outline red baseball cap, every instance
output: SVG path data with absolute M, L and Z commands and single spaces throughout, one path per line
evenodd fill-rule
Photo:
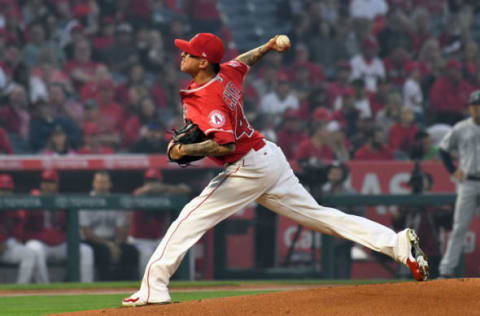
M 42 172 L 41 177 L 42 181 L 55 182 L 55 183 L 58 182 L 58 175 L 56 171 L 54 170 L 46 170 Z
M 181 39 L 175 39 L 174 42 L 177 47 L 182 51 L 187 53 L 193 56 L 201 57 L 206 59 L 210 62 L 215 64 L 220 62 L 223 58 L 225 53 L 225 48 L 223 43 L 221 39 L 215 35 L 211 33 L 198 33 L 190 41 L 186 41 Z
M 1 174 L 0 177 L 0 189 L 6 189 L 13 190 L 14 188 L 14 184 L 13 180 L 10 175 L 6 174 Z
M 319 107 L 314 111 L 313 116 L 314 120 L 323 120 L 327 121 L 331 119 L 331 115 L 327 109 Z
M 163 177 L 162 176 L 161 172 L 157 169 L 153 168 L 149 168 L 151 169 L 146 170 L 144 177 L 146 179 L 157 180 L 161 181 Z

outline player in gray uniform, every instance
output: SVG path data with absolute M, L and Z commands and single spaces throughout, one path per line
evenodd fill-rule
M 469 110 L 471 117 L 457 123 L 449 133 L 444 138 L 440 144 L 440 155 L 446 168 L 458 182 L 457 191 L 457 197 L 455 206 L 454 217 L 453 230 L 447 245 L 447 250 L 440 263 L 439 271 L 441 277 L 452 277 L 463 249 L 463 245 L 466 233 L 469 227 L 474 214 L 479 209 L 478 198 L 480 195 L 480 90 L 476 90 L 470 95 L 469 102 Z M 454 153 L 458 156 L 459 164 L 457 169 L 452 160 L 450 153 Z

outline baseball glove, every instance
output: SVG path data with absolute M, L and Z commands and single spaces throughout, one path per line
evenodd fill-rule
M 200 128 L 195 124 L 189 121 L 184 127 L 178 130 L 173 130 L 174 134 L 172 139 L 169 144 L 167 151 L 169 160 L 183 166 L 189 165 L 191 162 L 199 160 L 204 158 L 204 156 L 183 156 L 179 159 L 171 159 L 170 152 L 174 145 L 179 144 L 181 145 L 197 143 L 207 140 L 206 136 Z

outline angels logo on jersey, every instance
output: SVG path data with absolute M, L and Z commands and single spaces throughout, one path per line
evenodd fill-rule
M 219 128 L 223 126 L 225 124 L 226 120 L 224 113 L 221 113 L 223 112 L 217 110 L 213 110 L 209 115 L 209 125 L 213 126 L 211 127 Z

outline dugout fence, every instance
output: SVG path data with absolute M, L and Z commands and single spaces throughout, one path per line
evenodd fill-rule
M 79 280 L 79 246 L 80 240 L 78 222 L 78 210 L 149 210 L 161 212 L 172 212 L 174 219 L 188 201 L 188 197 L 183 195 L 153 196 L 133 196 L 129 194 L 116 194 L 105 196 L 96 196 L 68 194 L 61 195 L 47 196 L 15 195 L 0 197 L 0 211 L 16 209 L 31 210 L 46 210 L 62 209 L 67 211 L 67 246 L 68 250 L 67 263 L 67 280 L 74 282 Z M 215 279 L 260 279 L 312 277 L 333 279 L 335 274 L 335 263 L 333 251 L 333 237 L 322 234 L 321 261 L 321 273 L 315 270 L 273 272 L 267 269 L 229 269 L 226 262 L 227 253 L 226 236 L 226 220 L 214 228 L 214 260 L 213 275 Z M 340 208 L 346 208 L 353 206 L 402 205 L 417 206 L 436 206 L 453 204 L 455 200 L 455 194 L 403 194 L 397 195 L 386 194 L 382 195 L 348 195 L 324 196 L 319 204 Z M 188 253 L 176 274 L 177 279 L 192 279 L 188 256 Z

